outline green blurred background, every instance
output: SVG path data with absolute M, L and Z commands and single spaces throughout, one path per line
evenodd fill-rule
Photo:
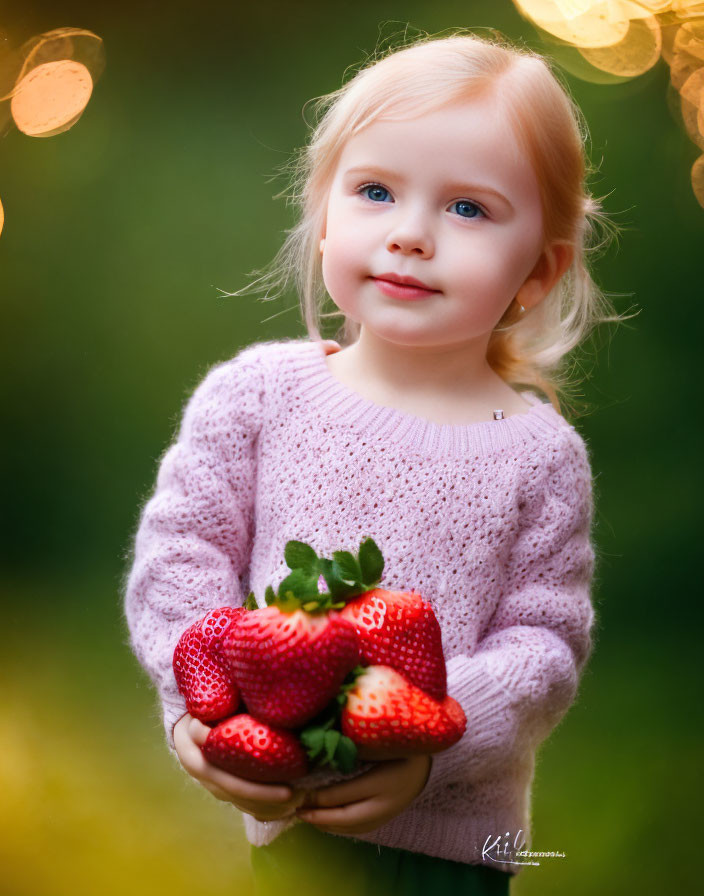
M 192 782 L 167 753 L 154 691 L 126 645 L 119 590 L 140 508 L 154 487 L 158 459 L 175 434 L 184 401 L 209 367 L 253 341 L 305 334 L 294 296 L 265 305 L 255 297 L 222 298 L 272 257 L 293 217 L 283 201 L 272 198 L 286 183 L 270 177 L 307 135 L 301 111 L 307 99 L 340 87 L 344 70 L 372 52 L 380 35 L 411 28 L 490 27 L 542 50 L 540 37 L 507 0 L 407 2 L 200 4 L 28 2 L 4 4 L 0 25 L 13 47 L 41 32 L 68 25 L 92 30 L 104 39 L 108 65 L 83 116 L 71 130 L 50 139 L 33 139 L 11 129 L 0 143 L 0 197 L 7 217 L 0 241 L 0 294 L 2 298 L 5 533 L 2 612 L 8 627 L 0 662 L 4 678 L 0 757 L 2 893 L 30 895 L 250 893 L 248 850 L 239 813 Z M 574 421 L 590 446 L 595 477 L 598 572 L 593 593 L 599 620 L 595 651 L 575 706 L 539 753 L 533 804 L 533 849 L 567 853 L 523 871 L 511 890 L 515 895 L 688 892 L 695 882 L 702 723 L 696 646 L 701 613 L 695 590 L 696 535 L 695 496 L 701 492 L 699 381 L 704 213 L 692 195 L 688 171 L 698 152 L 667 108 L 668 68 L 663 63 L 631 83 L 598 87 L 567 76 L 592 132 L 591 154 L 600 171 L 590 185 L 625 231 L 598 263 L 597 280 L 620 310 L 643 309 L 627 326 L 602 330 L 582 364 L 588 413 Z

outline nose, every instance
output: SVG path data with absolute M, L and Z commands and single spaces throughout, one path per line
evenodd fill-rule
M 393 253 L 409 254 L 418 255 L 422 257 L 431 257 L 434 252 L 434 243 L 433 238 L 422 211 L 419 210 L 413 213 L 409 213 L 398 219 L 387 235 L 386 244 L 387 250 Z

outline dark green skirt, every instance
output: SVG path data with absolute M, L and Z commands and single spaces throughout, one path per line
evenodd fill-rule
M 486 865 L 471 865 L 404 850 L 385 847 L 321 831 L 309 824 L 299 823 L 290 828 L 266 846 L 250 848 L 251 863 L 255 884 L 255 896 L 281 896 L 288 892 L 301 892 L 308 896 L 413 896 L 443 894 L 455 896 L 508 896 L 511 874 Z

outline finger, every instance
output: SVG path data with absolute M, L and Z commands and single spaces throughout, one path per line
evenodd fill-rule
M 233 798 L 232 794 L 209 782 L 201 782 L 203 787 L 211 793 L 218 800 L 230 803 L 241 811 L 251 815 L 261 821 L 268 821 L 295 816 L 295 807 L 291 805 L 278 805 L 264 806 L 260 803 L 249 802 L 241 799 Z
M 193 717 L 188 727 L 188 732 L 191 738 L 199 747 L 203 745 L 211 731 L 209 727 L 197 719 Z
M 378 822 L 341 827 L 337 826 L 328 826 L 315 824 L 311 825 L 318 830 L 324 832 L 337 835 L 349 835 L 362 834 L 374 831 L 381 827 L 385 822 Z
M 202 783 L 209 781 L 228 793 L 232 797 L 259 803 L 286 803 L 293 800 L 291 788 L 285 785 L 275 785 L 256 782 L 233 775 L 208 762 L 201 754 L 199 760 L 194 760 L 194 770 L 190 773 Z
M 208 781 L 202 781 L 202 786 L 218 800 L 232 804 L 235 808 L 252 815 L 260 820 L 269 820 L 280 815 L 282 811 L 280 807 L 270 806 L 265 806 L 260 803 L 251 803 L 238 798 L 233 797 L 229 792 Z M 261 814 L 262 818 L 258 818 Z
M 198 782 L 210 793 L 219 800 L 233 803 L 233 795 L 207 780 L 203 780 Z
M 278 803 L 286 803 L 292 800 L 291 789 L 284 785 L 272 785 L 255 782 L 235 776 L 208 763 L 208 773 L 212 781 L 233 795 L 243 799 L 257 802 Z
M 401 759 L 376 763 L 372 768 L 352 779 L 329 786 L 320 788 L 313 792 L 313 806 L 318 807 L 329 807 L 358 802 L 364 799 L 368 799 L 395 788 L 394 782 L 408 760 Z
M 378 798 L 372 798 L 333 808 L 323 808 L 307 810 L 297 810 L 296 815 L 304 820 L 317 826 L 340 826 L 347 830 L 350 826 L 376 823 L 377 825 L 383 823 L 379 818 L 385 818 L 384 811 L 388 811 L 386 804 Z
M 370 771 L 351 780 L 320 788 L 307 792 L 301 804 L 302 807 L 318 808 L 341 806 L 371 797 L 379 792 L 378 776 L 371 776 Z
M 261 815 L 261 809 L 257 808 L 247 812 L 258 821 L 262 822 L 273 821 L 283 821 L 291 819 L 295 820 L 296 816 L 294 811 L 283 813 Z
M 234 803 L 235 807 L 244 813 L 250 815 L 260 822 L 273 821 L 277 821 L 289 819 L 295 819 L 295 811 L 292 810 L 284 812 L 273 809 L 269 810 L 263 809 L 261 805 L 250 806 Z

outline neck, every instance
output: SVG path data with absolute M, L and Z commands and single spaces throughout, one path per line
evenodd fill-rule
M 354 362 L 356 369 L 364 372 L 364 377 L 371 383 L 420 396 L 437 394 L 454 395 L 466 399 L 472 395 L 480 395 L 496 382 L 496 375 L 486 361 L 486 350 L 490 334 L 485 334 L 472 341 L 447 345 L 426 346 L 404 345 L 386 340 L 361 325 L 359 339 L 347 349 Z

